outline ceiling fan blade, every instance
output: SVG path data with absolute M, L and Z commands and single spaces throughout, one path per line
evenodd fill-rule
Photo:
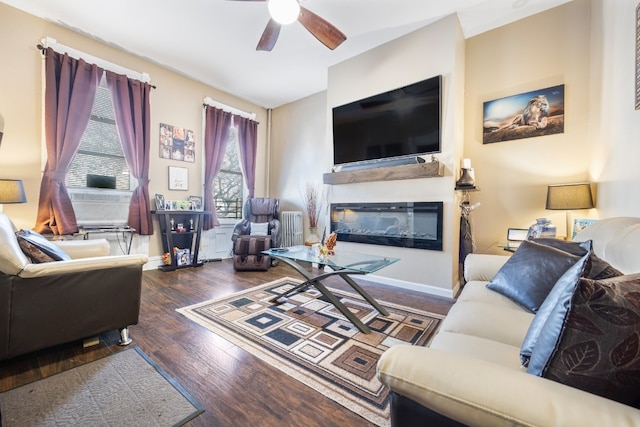
M 319 16 L 301 6 L 298 21 L 315 37 L 322 43 L 330 49 L 333 50 L 346 40 L 346 36 L 334 26 Z
M 281 25 L 274 20 L 270 19 L 262 35 L 256 48 L 256 50 L 261 51 L 271 51 L 273 48 L 278 38 L 281 29 Z

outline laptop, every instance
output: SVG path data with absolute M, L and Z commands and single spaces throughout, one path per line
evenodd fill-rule
M 528 233 L 528 229 L 512 228 L 508 228 L 507 235 L 507 242 L 504 248 L 505 250 L 514 251 L 518 248 L 523 240 L 526 240 Z

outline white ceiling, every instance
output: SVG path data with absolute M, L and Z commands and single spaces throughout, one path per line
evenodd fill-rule
M 328 67 L 401 36 L 457 11 L 466 38 L 564 3 L 570 0 L 300 0 L 303 6 L 332 23 L 347 36 L 347 40 L 332 52 L 321 44 L 297 22 L 283 28 L 272 52 L 256 51 L 255 47 L 269 18 L 266 3 L 255 1 L 205 0 L 113 0 L 107 1 L 71 0 L 0 0 L 2 2 L 144 58 L 189 77 L 264 107 L 274 108 L 326 89 Z

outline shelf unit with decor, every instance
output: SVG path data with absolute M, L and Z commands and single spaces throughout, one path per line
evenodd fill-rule
M 173 271 L 180 268 L 195 267 L 199 267 L 204 264 L 198 261 L 198 256 L 204 216 L 212 213 L 209 211 L 156 210 L 151 213 L 157 216 L 163 245 L 163 252 L 170 254 L 171 263 L 160 265 L 158 268 L 163 271 Z M 178 253 L 174 253 L 173 248 L 178 247 Z M 188 250 L 188 257 L 186 250 Z

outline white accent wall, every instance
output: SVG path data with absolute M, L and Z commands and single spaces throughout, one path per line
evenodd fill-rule
M 331 67 L 328 74 L 328 90 L 275 110 L 273 115 L 272 152 L 272 194 L 278 194 L 283 202 L 283 209 L 303 209 L 299 186 L 307 181 L 322 183 L 322 174 L 330 172 L 333 165 L 332 146 L 331 111 L 332 107 L 439 75 L 443 76 L 442 152 L 436 156 L 444 165 L 444 177 L 325 186 L 327 192 L 325 207 L 330 203 L 359 202 L 444 201 L 444 251 L 433 251 L 339 242 L 338 248 L 400 258 L 400 262 L 377 272 L 378 277 L 391 280 L 398 286 L 439 288 L 449 295 L 458 273 L 457 259 L 459 214 L 457 197 L 453 189 L 457 170 L 463 147 L 464 39 L 456 16 L 450 16 L 422 29 Z M 323 212 L 321 224 L 329 232 L 327 212 Z

